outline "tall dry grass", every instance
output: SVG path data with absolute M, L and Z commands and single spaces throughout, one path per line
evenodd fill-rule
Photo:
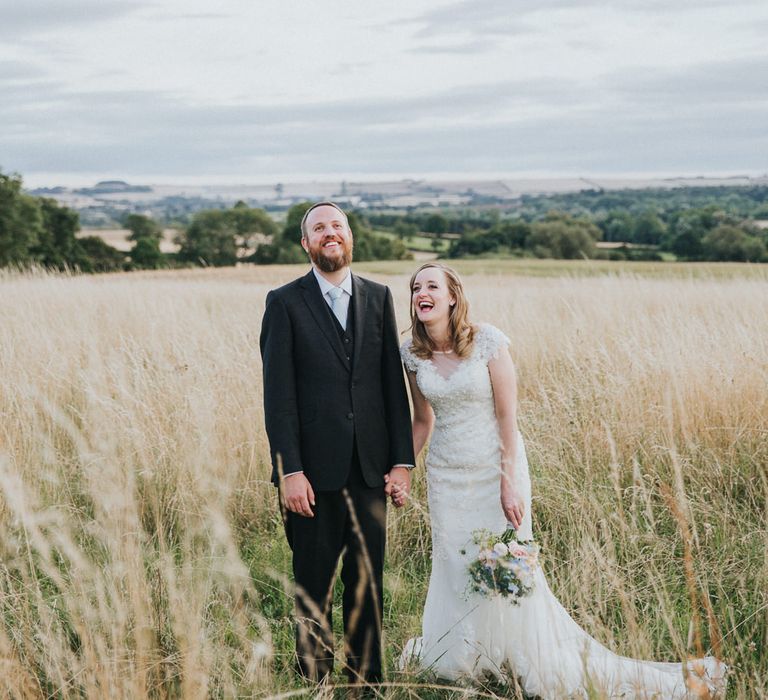
M 92 277 L 6 274 L 0 281 L 0 690 L 11 697 L 239 697 L 287 693 L 298 686 L 291 672 L 291 608 L 286 576 L 290 568 L 269 479 L 263 426 L 258 332 L 266 290 L 301 273 L 301 268 L 241 269 Z M 532 466 L 535 532 L 545 547 L 547 576 L 559 599 L 592 634 L 621 654 L 674 660 L 712 648 L 734 667 L 730 696 L 751 699 L 768 693 L 768 275 L 646 279 L 635 274 L 595 277 L 511 277 L 498 265 L 465 277 L 475 319 L 491 321 L 510 335 L 520 381 L 520 421 Z M 381 692 L 390 697 L 456 697 L 468 693 L 513 694 L 514 681 L 461 691 L 427 689 L 434 679 L 395 674 L 391 658 L 417 629 L 429 572 L 429 531 L 423 480 L 417 474 L 412 505 L 391 514 L 384 625 L 391 680 L 401 685 Z M 391 283 L 403 326 L 407 317 L 407 268 L 398 267 L 378 279 Z

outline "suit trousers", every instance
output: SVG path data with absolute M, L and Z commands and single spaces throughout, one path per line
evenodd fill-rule
M 341 558 L 341 577 L 344 589 L 342 602 L 346 661 L 346 671 L 351 682 L 376 682 L 382 680 L 381 641 L 383 601 L 383 570 L 386 528 L 386 498 L 383 486 L 371 488 L 364 482 L 355 450 L 346 486 L 341 491 L 315 492 L 314 518 L 307 518 L 291 512 L 284 512 L 286 534 L 292 550 L 294 575 L 296 586 L 296 648 L 299 672 L 313 681 L 320 681 L 332 671 L 334 656 L 332 625 L 333 589 L 338 563 Z

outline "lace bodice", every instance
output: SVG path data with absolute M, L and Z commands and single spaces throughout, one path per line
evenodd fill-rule
M 450 374 L 442 375 L 434 361 L 418 358 L 411 351 L 411 341 L 406 342 L 400 350 L 407 371 L 415 373 L 418 388 L 434 410 L 435 421 L 426 462 L 427 468 L 428 496 L 432 526 L 433 558 L 446 560 L 465 549 L 474 529 L 485 528 L 502 532 L 506 523 L 499 501 L 501 466 L 500 436 L 488 363 L 508 346 L 510 341 L 499 329 L 487 324 L 477 326 L 472 353 L 468 358 L 454 363 L 453 368 L 443 362 L 441 369 L 451 368 Z M 519 435 L 514 478 L 522 495 L 530 495 L 530 485 L 522 442 Z M 530 536 L 530 513 L 520 529 Z M 463 578 L 459 585 L 466 586 Z
M 435 424 L 430 446 L 428 465 L 434 468 L 468 468 L 480 466 L 499 467 L 499 436 L 488 362 L 511 342 L 500 330 L 488 324 L 480 324 L 476 330 L 473 349 L 469 357 L 458 362 L 450 374 L 443 376 L 432 359 L 421 359 L 412 353 L 410 340 L 402 345 L 401 356 L 408 371 L 415 373 L 419 389 L 435 411 Z

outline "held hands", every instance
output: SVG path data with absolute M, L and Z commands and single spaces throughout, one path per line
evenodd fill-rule
M 315 504 L 315 495 L 310 483 L 303 474 L 296 474 L 283 479 L 281 493 L 283 504 L 288 511 L 310 518 L 315 516 L 312 508 Z M 385 484 L 385 494 L 391 498 L 393 504 L 398 508 L 404 505 L 410 493 L 410 470 L 403 467 L 394 467 L 390 472 L 384 475 Z
M 524 502 L 521 496 L 508 478 L 502 476 L 501 491 L 501 503 L 503 511 L 507 520 L 516 530 L 520 529 L 525 512 Z
M 285 478 L 282 483 L 281 493 L 283 504 L 287 510 L 309 518 L 315 517 L 311 507 L 315 505 L 315 496 L 312 488 L 309 482 L 302 472 Z
M 405 503 L 410 493 L 410 469 L 403 467 L 393 467 L 390 472 L 384 475 L 385 484 L 385 494 L 390 497 L 394 506 L 398 508 L 402 507 Z

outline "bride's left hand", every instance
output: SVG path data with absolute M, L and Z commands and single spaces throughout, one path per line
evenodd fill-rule
M 515 530 L 519 530 L 521 526 L 525 510 L 524 502 L 522 497 L 513 485 L 504 483 L 501 488 L 501 505 L 507 521 L 513 526 Z

